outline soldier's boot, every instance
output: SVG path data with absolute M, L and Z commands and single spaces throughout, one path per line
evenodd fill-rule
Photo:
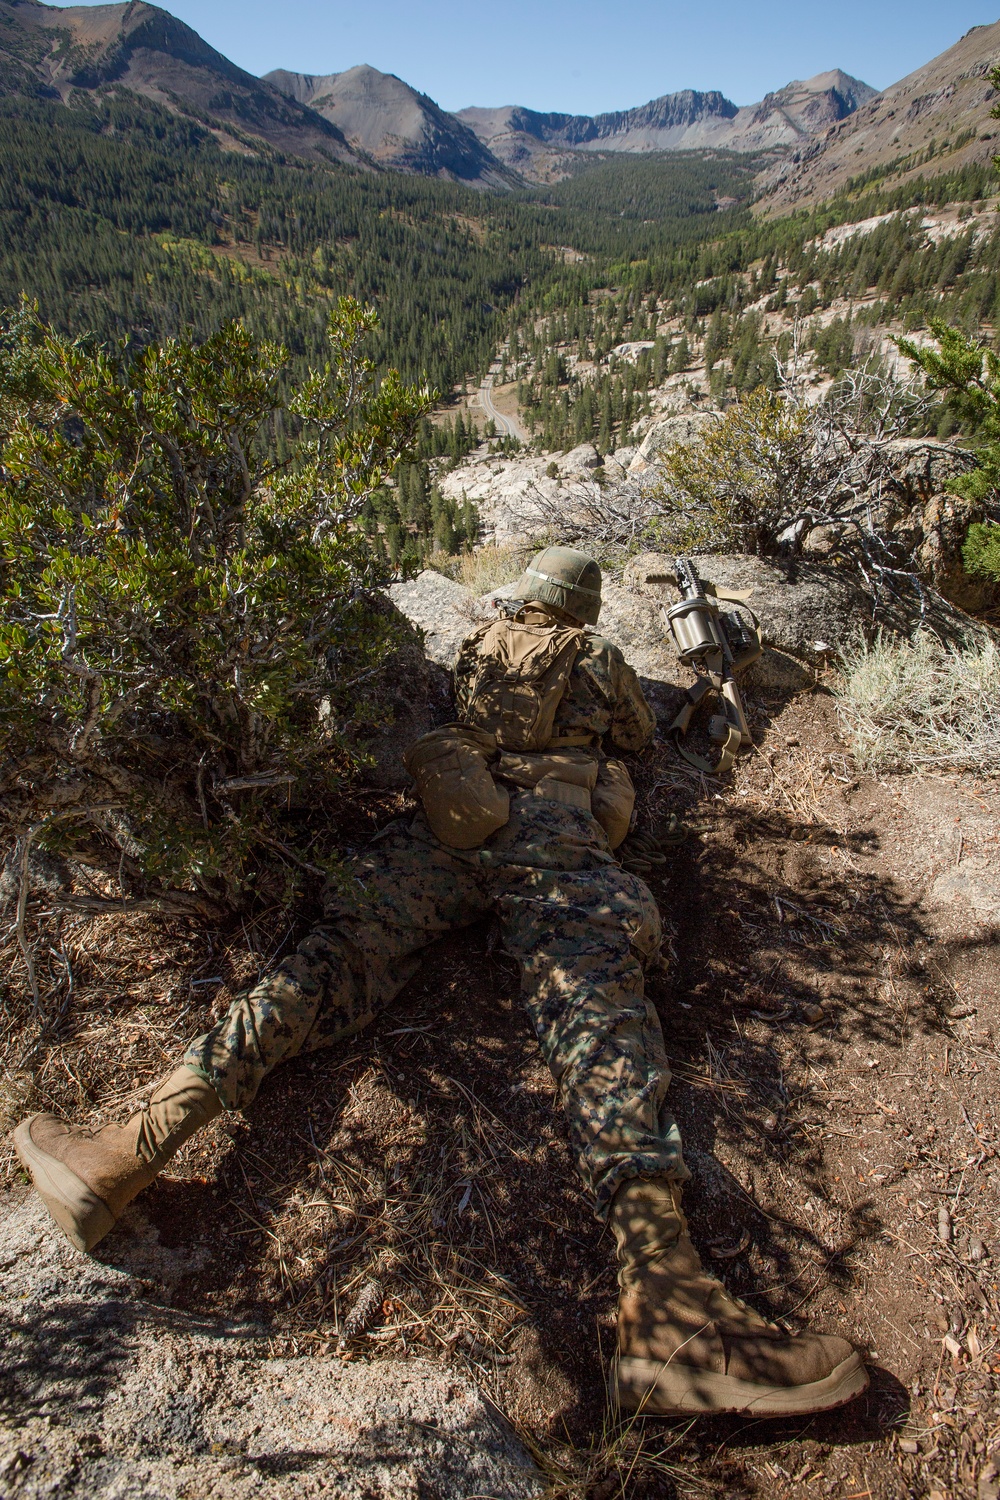
M 120 1126 L 111 1124 L 96 1129 L 72 1125 L 49 1113 L 38 1114 L 23 1122 L 14 1133 L 15 1149 L 52 1217 L 78 1249 L 89 1252 L 112 1227 L 128 1203 L 154 1179 L 188 1138 L 223 1111 L 215 1090 L 199 1075 L 183 1065 L 175 1070 L 156 1087 L 148 1106 Z
M 612 1395 L 621 1407 L 647 1414 L 744 1413 L 760 1416 L 781 1416 L 817 1412 L 845 1404 L 866 1389 L 869 1380 L 860 1356 L 845 1339 L 806 1332 L 795 1336 L 766 1321 L 707 1274 L 690 1239 L 680 1203 L 680 1187 L 666 1178 L 625 1182 L 612 1201 L 611 1220 L 620 1260 L 619 1347 L 612 1374 Z

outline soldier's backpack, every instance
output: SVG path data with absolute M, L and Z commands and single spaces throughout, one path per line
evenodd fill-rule
M 473 669 L 468 678 L 459 685 L 459 710 L 462 721 L 495 736 L 498 749 L 519 752 L 545 751 L 552 739 L 555 715 L 586 632 L 572 626 L 529 625 L 515 619 L 500 619 L 479 630 Z
M 555 715 L 585 633 L 581 628 L 526 625 L 515 620 L 502 619 L 481 628 L 474 638 L 473 670 L 456 686 L 461 722 L 447 725 L 419 738 L 407 751 L 403 761 L 414 779 L 430 828 L 444 843 L 457 848 L 475 848 L 506 822 L 510 812 L 507 789 L 495 782 L 489 769 L 501 752 L 537 752 L 546 749 L 552 737 Z

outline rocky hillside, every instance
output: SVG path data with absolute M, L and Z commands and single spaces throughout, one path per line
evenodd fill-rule
M 530 178 L 549 175 L 556 159 L 568 152 L 601 150 L 639 152 L 722 147 L 740 152 L 800 145 L 846 117 L 874 96 L 875 90 L 837 69 L 820 74 L 804 82 L 795 81 L 757 103 L 740 108 L 716 90 L 705 92 L 686 90 L 659 97 L 638 108 L 591 117 L 537 112 L 516 106 L 463 109 L 458 117 L 470 126 L 495 155 Z
M 900 182 L 918 175 L 935 176 L 973 162 L 988 162 L 997 150 L 1000 128 L 989 116 L 997 97 L 986 76 L 1000 61 L 1000 22 L 972 28 L 951 48 L 883 92 L 858 103 L 858 107 L 832 126 L 823 138 L 799 150 L 762 179 L 761 211 L 773 216 L 829 199 L 862 174 L 868 180 L 891 178 Z
M 361 163 L 336 125 L 282 93 L 272 84 L 246 73 L 206 43 L 196 32 L 157 6 L 140 3 L 59 8 L 28 0 L 0 0 L 0 95 L 16 93 L 66 101 L 75 91 L 95 91 L 114 83 L 212 126 L 232 149 L 245 150 L 261 144 L 311 160 Z
M 354 149 L 374 159 L 381 166 L 424 175 L 444 177 L 477 185 L 510 186 L 513 176 L 484 145 L 470 127 L 395 76 L 363 64 L 339 73 L 321 76 L 306 75 L 279 69 L 266 75 L 265 80 L 297 102 L 310 107 L 339 130 Z

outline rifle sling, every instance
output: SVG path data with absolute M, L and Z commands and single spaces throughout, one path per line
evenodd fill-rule
M 708 760 L 685 747 L 682 741 L 689 728 L 692 716 L 707 694 L 721 689 L 707 678 L 699 677 L 693 687 L 687 690 L 687 700 L 670 726 L 668 732 L 673 739 L 678 752 L 685 761 L 706 774 L 719 775 L 729 770 L 735 762 L 743 738 L 740 729 L 731 722 L 727 722 L 726 733 L 718 762 L 713 766 Z

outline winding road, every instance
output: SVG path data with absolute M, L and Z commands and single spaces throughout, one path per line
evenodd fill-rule
M 502 436 L 512 436 L 523 442 L 529 441 L 528 436 L 515 418 L 504 415 L 493 405 L 492 392 L 495 377 L 499 369 L 499 363 L 495 362 L 488 373 L 483 379 L 478 394 L 486 415 L 494 421 L 498 434 Z

